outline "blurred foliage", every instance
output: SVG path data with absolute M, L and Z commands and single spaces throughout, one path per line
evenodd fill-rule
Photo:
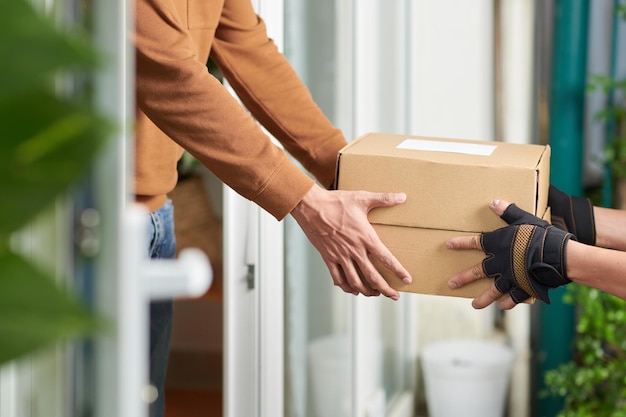
M 85 172 L 99 148 L 111 130 L 112 125 L 95 111 L 88 96 L 89 89 L 77 84 L 78 80 L 86 80 L 99 66 L 98 55 L 82 34 L 65 32 L 39 13 L 25 0 L 0 1 L 0 56 L 6 57 L 0 67 L 0 113 L 2 121 L 0 147 L 0 262 L 0 363 L 6 362 L 46 345 L 99 328 L 100 320 L 80 303 L 76 297 L 54 284 L 54 278 L 12 250 L 10 243 L 11 235 L 27 225 L 36 215 L 49 208 L 59 195 L 69 189 Z
M 184 151 L 182 155 L 177 164 L 177 171 L 179 176 L 179 180 L 183 180 L 188 178 L 197 176 L 200 169 L 204 169 L 200 162 L 187 151 Z
M 614 97 L 620 97 L 620 100 L 611 99 L 605 108 L 594 115 L 595 120 L 606 122 L 609 133 L 609 139 L 605 154 L 607 162 L 610 166 L 615 179 L 621 179 L 626 178 L 626 103 L 623 101 L 626 96 L 626 79 L 612 79 L 611 77 L 602 75 L 594 75 L 590 77 L 588 89 L 592 91 L 599 90 Z
M 561 397 L 564 405 L 557 417 L 626 417 L 626 301 L 596 289 L 573 283 L 568 285 L 565 302 L 575 306 L 577 315 L 576 333 L 574 340 L 574 359 L 549 372 L 544 375 L 547 390 L 546 395 Z M 606 162 L 610 166 L 613 177 L 617 182 L 626 178 L 626 83 L 626 79 L 616 79 L 602 75 L 592 75 L 589 80 L 588 91 L 603 91 L 608 98 L 606 107 L 595 115 L 595 119 L 606 123 L 608 135 L 608 144 L 606 148 Z M 594 204 L 600 206 L 602 187 L 592 190 L 588 190 Z M 626 4 L 620 2 L 616 8 L 617 16 L 622 19 L 626 18 Z
M 605 154 L 606 160 L 610 167 L 615 180 L 626 179 L 626 102 L 626 78 L 622 79 L 618 79 L 605 75 L 591 75 L 589 79 L 588 86 L 588 91 L 601 91 L 606 94 L 608 99 L 605 108 L 594 115 L 595 120 L 602 121 L 606 123 L 608 135 L 607 145 Z M 615 14 L 618 19 L 626 20 L 626 3 L 622 0 L 615 2 Z
M 547 394 L 563 398 L 564 405 L 557 417 L 626 417 L 626 301 L 596 289 L 576 284 L 569 284 L 564 301 L 577 307 L 577 323 L 574 341 L 574 359 L 545 374 Z

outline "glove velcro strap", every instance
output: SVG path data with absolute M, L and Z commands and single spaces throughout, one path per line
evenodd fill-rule
M 595 245 L 596 241 L 596 236 L 594 212 L 593 203 L 587 197 L 571 196 L 551 185 L 548 198 L 548 204 L 552 209 L 551 223 L 560 229 L 574 234 L 579 242 L 591 245 Z
M 580 242 L 592 245 L 595 245 L 596 239 L 595 221 L 594 214 L 593 205 L 590 200 L 584 197 L 572 197 L 572 201 L 571 205 L 572 209 L 572 221 L 573 223 L 571 232 L 575 235 Z
M 536 281 L 543 285 L 553 288 L 572 282 L 566 277 L 566 253 L 565 246 L 570 239 L 577 240 L 575 236 L 571 233 L 565 233 L 554 227 L 549 227 L 546 231 L 544 239 L 542 257 L 538 262 L 536 260 L 533 265 L 529 265 L 529 269 Z

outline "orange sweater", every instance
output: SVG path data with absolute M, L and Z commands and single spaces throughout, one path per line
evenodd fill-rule
M 136 199 L 154 210 L 161 206 L 177 182 L 176 164 L 182 154 L 182 148 L 186 149 L 225 183 L 246 198 L 255 202 L 278 219 L 285 217 L 298 203 L 313 184 L 313 180 L 292 163 L 283 150 L 277 147 L 242 106 L 206 68 L 209 53 L 250 113 L 325 187 L 332 185 L 337 154 L 346 141 L 340 131 L 334 128 L 313 101 L 311 95 L 266 33 L 264 22 L 255 13 L 249 0 L 136 0 L 136 97 L 137 107 L 135 185 Z

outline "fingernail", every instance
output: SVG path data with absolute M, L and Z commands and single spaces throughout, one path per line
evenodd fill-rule
M 453 248 L 453 246 L 451 242 L 449 241 L 447 241 L 446 244 L 446 248 L 451 249 Z
M 407 285 L 411 284 L 412 280 L 411 277 L 404 277 L 402 280 L 403 283 Z
M 458 287 L 458 283 L 456 281 L 452 280 L 451 280 L 449 281 L 448 282 L 448 286 L 452 289 L 456 289 Z
M 400 202 L 405 202 L 407 198 L 406 194 L 404 193 L 399 193 L 397 197 L 397 201 Z
M 500 200 L 499 200 L 495 199 L 497 200 L 492 200 L 490 204 L 490 206 L 494 208 L 499 204 Z

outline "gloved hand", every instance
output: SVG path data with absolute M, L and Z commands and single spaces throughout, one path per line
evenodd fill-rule
M 551 225 L 547 222 L 526 212 L 512 203 L 500 217 L 510 225 L 491 232 L 481 233 L 480 242 L 484 252 L 488 255 L 483 262 L 482 266 L 486 276 L 494 278 L 495 287 L 502 293 L 509 293 L 514 301 L 519 303 L 530 297 L 535 297 L 549 304 L 548 290 L 572 282 L 567 278 L 565 256 L 567 243 L 571 239 L 577 240 L 574 235 Z
M 549 191 L 548 204 L 551 208 L 551 220 L 553 225 L 565 231 L 575 235 L 577 241 L 590 245 L 595 245 L 596 241 L 596 234 L 593 204 L 588 198 L 568 195 L 557 188 L 551 185 Z

